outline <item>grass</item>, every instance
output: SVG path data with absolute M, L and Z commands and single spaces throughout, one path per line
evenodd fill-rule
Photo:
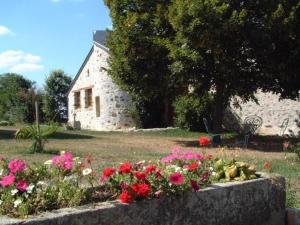
M 175 129 L 163 131 L 155 131 L 147 132 L 143 131 L 137 132 L 110 132 L 88 131 L 63 131 L 61 128 L 58 133 L 50 138 L 46 146 L 46 152 L 42 154 L 29 154 L 28 149 L 31 143 L 27 140 L 15 140 L 13 127 L 7 128 L 0 127 L 0 154 L 6 158 L 22 158 L 29 162 L 43 162 L 47 160 L 62 150 L 71 151 L 77 156 L 83 157 L 90 154 L 94 159 L 95 165 L 100 169 L 110 165 L 117 165 L 121 162 L 147 160 L 155 161 L 168 154 L 174 146 L 191 149 L 193 151 L 212 154 L 217 157 L 224 157 L 235 158 L 247 161 L 256 164 L 258 170 L 262 170 L 264 162 L 269 161 L 272 165 L 272 172 L 281 174 L 286 177 L 287 187 L 287 206 L 300 208 L 300 161 L 297 161 L 296 155 L 291 153 L 286 154 L 282 152 L 282 139 L 275 137 L 268 138 L 264 137 L 255 137 L 248 149 L 218 148 L 198 148 L 198 137 L 205 135 L 204 133 L 190 132 L 179 129 Z M 231 143 L 240 138 L 235 134 L 229 133 L 225 135 L 225 143 Z

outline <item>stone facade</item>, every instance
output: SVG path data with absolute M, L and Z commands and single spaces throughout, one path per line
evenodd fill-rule
M 230 129 L 234 129 L 238 130 L 243 122 L 243 121 L 247 116 L 256 115 L 262 118 L 263 122 L 262 126 L 258 132 L 259 134 L 272 135 L 279 135 L 280 133 L 282 123 L 284 119 L 288 118 L 289 122 L 285 134 L 291 136 L 300 136 L 300 102 L 286 99 L 280 100 L 278 95 L 271 93 L 264 93 L 260 91 L 256 95 L 258 100 L 258 104 L 253 101 L 243 103 L 238 99 L 232 100 L 230 109 L 226 113 L 225 121 L 224 122 L 226 127 Z
M 130 98 L 127 93 L 123 91 L 115 84 L 107 73 L 108 65 L 108 58 L 109 56 L 108 49 L 94 41 L 94 44 L 89 54 L 76 77 L 69 92 L 68 98 L 69 120 L 69 124 L 78 129 L 105 130 L 111 130 L 126 129 L 131 127 L 135 127 L 135 122 L 131 115 L 129 110 L 130 102 Z M 91 89 L 91 104 L 87 107 L 86 102 L 86 90 Z M 80 107 L 75 107 L 75 93 L 80 91 Z M 97 112 L 97 107 L 99 111 Z
M 0 224 L 21 225 L 80 225 L 84 224 L 89 225 L 285 225 L 285 182 L 283 177 L 264 178 L 242 182 L 238 182 L 215 184 L 198 192 L 192 192 L 182 195 L 142 201 L 128 205 L 121 204 L 117 202 L 108 202 L 79 207 L 75 209 L 63 209 L 47 213 L 34 217 L 30 217 L 26 220 L 12 219 L 2 216 L 0 220 Z

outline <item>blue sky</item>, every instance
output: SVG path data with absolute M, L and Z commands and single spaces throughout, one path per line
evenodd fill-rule
M 108 9 L 105 6 L 102 0 L 0 0 L 0 74 L 7 72 L 15 72 L 23 75 L 31 80 L 35 81 L 41 88 L 45 79 L 51 70 L 56 69 L 62 69 L 68 74 L 73 77 L 75 76 L 84 59 L 88 53 L 92 45 L 92 34 L 94 30 L 99 30 L 111 27 L 111 22 Z

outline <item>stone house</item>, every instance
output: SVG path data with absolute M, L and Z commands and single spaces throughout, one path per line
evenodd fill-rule
M 72 83 L 68 95 L 68 113 L 69 123 L 74 127 L 78 129 L 105 130 L 113 130 L 126 129 L 136 127 L 135 121 L 131 115 L 130 106 L 130 96 L 115 84 L 107 72 L 108 66 L 109 50 L 106 46 L 106 31 L 96 31 L 93 35 L 93 45 Z M 256 115 L 262 118 L 263 123 L 258 133 L 270 135 L 276 135 L 280 134 L 281 126 L 284 119 L 288 118 L 289 121 L 286 133 L 292 136 L 300 136 L 300 102 L 291 100 L 280 100 L 277 94 L 258 92 L 256 95 L 259 105 L 252 101 L 245 103 L 239 101 L 239 107 L 234 106 L 236 101 L 231 102 L 230 112 L 225 115 L 224 121 L 226 128 L 234 130 L 242 125 L 246 116 Z
M 68 95 L 68 114 L 69 122 L 74 128 L 79 129 L 104 130 L 110 130 L 127 129 L 135 126 L 135 122 L 130 113 L 130 98 L 128 94 L 115 84 L 107 72 L 108 66 L 109 50 L 106 46 L 106 31 L 96 31 L 93 35 L 93 44 L 91 49 L 80 68 L 71 85 Z

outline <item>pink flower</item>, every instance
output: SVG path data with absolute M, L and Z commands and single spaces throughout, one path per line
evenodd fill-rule
M 180 173 L 176 172 L 172 174 L 169 176 L 169 179 L 170 183 L 177 185 L 180 185 L 184 183 L 184 176 Z
M 59 156 L 54 156 L 52 159 L 52 165 L 54 165 L 59 167 L 65 170 L 71 170 L 73 167 L 73 156 L 71 152 L 65 152 L 65 153 Z
M 26 181 L 25 180 L 21 180 L 17 182 L 16 187 L 19 191 L 24 192 L 25 192 L 28 187 L 28 185 Z
M 4 187 L 10 186 L 10 185 L 14 184 L 15 180 L 15 178 L 14 174 L 11 173 L 7 176 L 3 176 L 1 182 L 0 180 L 0 184 Z
M 203 160 L 204 158 L 204 156 L 200 154 L 194 153 L 188 150 L 184 150 L 176 147 L 177 148 L 172 149 L 172 154 L 162 158 L 161 161 L 161 162 L 168 163 L 173 161 L 174 160 L 192 160 L 190 159 Z
M 10 168 L 11 173 L 16 174 L 14 173 L 20 172 L 26 169 L 26 165 L 24 161 L 23 160 L 15 159 L 13 160 L 11 160 L 8 165 L 9 170 Z

